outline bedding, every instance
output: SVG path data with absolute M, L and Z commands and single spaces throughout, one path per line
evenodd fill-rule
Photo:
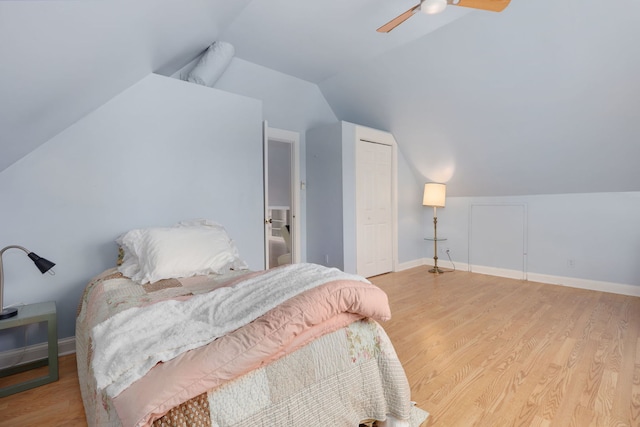
M 302 426 L 318 420 L 322 425 L 355 426 L 368 420 L 380 420 L 379 425 L 417 427 L 428 415 L 411 404 L 406 377 L 388 338 L 378 322 L 389 318 L 390 313 L 385 293 L 364 279 L 310 264 L 298 264 L 261 272 L 228 270 L 224 273 L 166 279 L 141 285 L 112 268 L 93 279 L 86 288 L 79 307 L 76 329 L 76 344 L 79 380 L 89 426 Z M 241 303 L 229 295 L 266 283 L 273 288 L 296 277 L 301 283 L 295 292 L 286 292 L 243 320 L 241 325 L 234 323 L 220 332 L 179 354 L 153 359 L 152 367 L 122 386 L 111 388 L 108 383 L 98 382 L 94 361 L 102 354 L 105 343 L 94 342 L 101 325 L 109 331 L 107 341 L 121 335 L 145 337 L 136 331 L 156 323 L 170 325 L 173 318 L 162 306 L 174 306 L 177 313 L 197 301 L 210 303 L 210 320 L 218 327 Z M 174 334 L 186 336 L 189 322 L 176 320 Z M 139 351 L 135 340 L 130 340 L 125 347 L 128 354 Z M 210 298 L 218 292 L 221 296 L 215 304 Z M 121 367 L 122 359 L 115 358 L 115 368 Z M 126 366 L 126 373 L 137 367 Z M 269 282 L 269 277 L 278 277 L 275 282 Z M 152 342 L 164 340 L 163 334 Z M 135 319 L 142 312 L 142 322 Z
M 94 327 L 91 336 L 95 351 L 92 366 L 99 388 L 106 389 L 108 394 L 113 397 L 142 376 L 158 362 L 167 361 L 186 351 L 202 346 L 249 323 L 278 305 L 306 290 L 312 289 L 322 284 L 330 282 L 341 284 L 346 280 L 359 281 L 360 277 L 344 273 L 337 269 L 329 269 L 313 264 L 296 264 L 273 270 L 244 280 L 234 285 L 220 288 L 216 291 L 195 296 L 186 301 L 167 300 L 149 306 L 132 308 L 114 315 Z M 386 312 L 380 313 L 370 312 L 385 321 L 391 316 Z M 327 302 L 328 298 L 312 302 L 320 307 Z M 349 282 L 348 286 L 359 291 L 358 284 Z
M 246 263 L 240 259 L 237 248 L 223 226 L 211 220 L 200 219 L 188 221 L 183 221 L 172 227 L 155 227 L 130 230 L 116 240 L 122 252 L 122 259 L 117 270 L 141 284 L 156 282 L 163 279 L 218 273 L 222 273 L 230 269 L 247 269 Z

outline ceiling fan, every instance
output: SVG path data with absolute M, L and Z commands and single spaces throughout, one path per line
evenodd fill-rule
M 499 12 L 505 9 L 509 4 L 511 0 L 421 0 L 420 3 L 377 29 L 378 32 L 387 33 L 395 28 L 408 19 L 414 14 L 419 11 L 429 14 L 434 14 L 442 12 L 448 4 L 452 5 L 484 10 Z

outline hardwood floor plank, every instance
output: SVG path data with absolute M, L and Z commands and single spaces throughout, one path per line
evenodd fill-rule
M 80 393 L 77 375 L 75 354 L 59 357 L 59 380 L 39 387 L 9 396 L 0 399 L 0 426 L 4 427 L 29 426 L 65 426 L 82 427 L 87 425 Z M 31 374 L 40 375 L 45 374 L 47 367 L 31 370 Z
M 430 427 L 538 425 L 542 426 L 577 427 L 608 425 L 640 426 L 640 316 L 640 298 L 480 275 L 458 271 L 437 276 L 429 273 L 427 268 L 419 267 L 411 270 L 376 277 L 371 280 L 387 292 L 392 306 L 393 320 L 383 325 L 392 339 L 409 378 L 414 400 L 432 415 L 427 423 Z
M 629 417 L 631 421 L 630 425 L 640 426 L 640 336 L 636 341 L 636 346 L 633 376 L 632 386 L 631 401 L 629 408 Z

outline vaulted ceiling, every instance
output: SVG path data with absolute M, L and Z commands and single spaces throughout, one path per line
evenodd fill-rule
M 391 131 L 419 180 L 448 182 L 450 195 L 496 195 L 623 191 L 640 191 L 640 78 L 640 1 L 623 0 L 607 5 L 595 0 L 513 0 L 505 11 L 497 14 L 449 6 L 442 15 L 416 15 L 388 35 L 374 32 L 377 27 L 414 5 L 414 0 L 251 0 L 23 1 L 0 1 L 0 171 L 152 71 L 170 74 L 192 59 L 215 39 L 231 41 L 238 57 L 317 84 L 337 116 L 343 120 Z

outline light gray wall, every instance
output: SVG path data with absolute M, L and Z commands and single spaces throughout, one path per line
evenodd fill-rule
M 116 264 L 117 248 L 114 239 L 130 228 L 171 225 L 179 220 L 202 217 L 210 218 L 224 224 L 251 268 L 260 269 L 264 258 L 262 222 L 262 114 L 261 101 L 152 74 L 142 80 L 0 173 L 0 194 L 4 207 L 0 212 L 3 245 L 14 244 L 22 245 L 57 264 L 55 276 L 41 275 L 26 256 L 18 251 L 7 251 L 4 256 L 5 274 L 5 304 L 54 300 L 58 306 L 59 338 L 74 336 L 76 309 L 83 289 L 91 277 Z M 6 330 L 0 337 L 0 350 L 23 345 L 21 336 Z
M 299 156 L 300 160 L 300 182 L 306 182 L 306 151 L 305 134 L 308 129 L 325 124 L 337 123 L 337 118 L 322 94 L 317 85 L 235 57 L 223 75 L 215 84 L 215 88 L 261 100 L 263 107 L 263 119 L 268 121 L 270 127 L 299 132 L 300 136 Z M 300 211 L 301 243 L 301 260 L 307 260 L 306 245 L 307 219 L 307 205 L 306 190 L 300 189 Z M 174 74 L 176 78 L 187 72 L 195 63 L 196 59 Z
M 451 196 L 493 196 L 640 191 L 640 173 L 636 160 L 640 157 L 640 83 L 639 2 L 626 0 L 602 14 L 601 2 L 585 0 L 578 3 L 539 0 L 535 1 L 514 1 L 501 13 L 473 12 L 423 37 L 360 63 L 319 83 L 321 89 L 339 119 L 392 132 L 412 165 L 424 181 L 446 182 Z M 407 23 L 399 31 L 409 30 Z M 386 37 L 396 38 L 394 31 Z
M 300 132 L 303 140 L 305 130 L 327 123 L 332 123 L 337 121 L 335 114 L 325 99 L 317 85 L 259 65 L 235 57 L 225 72 L 215 85 L 216 88 L 262 100 L 264 117 L 271 127 Z
M 357 125 L 344 121 L 339 123 L 315 128 L 307 132 L 308 210 L 308 261 L 327 265 L 326 256 L 330 256 L 328 265 L 355 272 L 356 268 L 356 219 L 355 204 L 350 201 L 355 200 L 355 177 Z M 414 262 L 424 257 L 422 229 L 423 215 L 421 201 L 421 186 L 398 146 L 397 155 L 397 180 L 398 260 L 400 264 Z
M 422 180 L 418 180 L 402 151 L 400 144 L 397 151 L 398 165 L 398 186 L 397 190 L 398 200 L 398 260 L 400 264 L 412 262 L 425 257 L 424 236 L 422 231 L 424 223 L 422 200 L 423 184 Z
M 469 208 L 474 204 L 502 205 L 509 204 L 522 204 L 526 206 L 527 273 L 582 279 L 630 286 L 640 290 L 640 192 L 625 192 L 621 193 L 592 193 L 502 197 L 447 197 L 445 208 L 438 209 L 438 234 L 449 239 L 441 247 L 450 247 L 453 260 L 467 265 L 469 245 Z M 424 235 L 432 235 L 432 209 L 424 208 Z M 447 267 L 446 256 L 440 255 L 443 266 Z M 510 237 L 497 236 L 496 242 Z M 427 258 L 434 256 L 430 248 Z M 490 252 L 500 248 L 487 247 Z
M 205 48 L 239 15 L 251 0 L 180 0 L 140 0 L 133 2 L 122 0 L 80 2 L 76 1 L 0 1 L 0 56 L 3 62 L 0 71 L 0 171 L 22 157 L 147 75 L 160 69 L 172 72 Z
M 114 264 L 116 246 L 113 239 L 129 228 L 169 224 L 187 217 L 208 216 L 224 224 L 237 242 L 241 254 L 255 270 L 263 267 L 262 234 L 262 142 L 261 121 L 267 119 L 271 126 L 301 132 L 300 158 L 305 159 L 305 132 L 308 127 L 338 121 L 316 85 L 239 59 L 235 58 L 214 89 L 153 75 L 96 110 L 0 174 L 0 194 L 8 205 L 14 200 L 19 209 L 2 211 L 0 219 L 12 231 L 5 233 L 6 244 L 21 244 L 58 264 L 56 277 L 41 276 L 28 259 L 13 251 L 5 252 L 6 282 L 5 304 L 54 300 L 58 302 L 60 337 L 72 336 L 79 293 L 91 276 Z M 24 345 L 21 338 L 9 332 L 0 334 L 0 350 Z M 33 284 L 17 289 L 10 284 L 25 277 L 46 287 L 44 293 Z M 302 242 L 306 232 L 306 195 L 304 189 L 301 193 Z M 42 212 L 52 213 L 55 224 L 41 223 Z M 75 238 L 65 239 L 61 249 L 58 241 L 62 232 L 70 232 Z M 35 332 L 29 343 L 45 340 L 43 333 Z M 305 163 L 301 161 L 301 182 L 306 180 Z M 112 197 L 118 206 L 107 205 L 105 198 Z M 56 147 L 51 157 L 43 157 L 50 147 Z M 301 257 L 306 261 L 306 248 L 303 244 Z M 48 194 L 44 201 L 37 200 L 42 193 Z M 46 188 L 42 191 L 36 187 L 41 181 Z M 63 230 L 44 233 L 49 228 Z M 203 191 L 212 197 L 202 199 Z
M 307 261 L 334 267 L 342 269 L 344 265 L 344 250 L 342 242 L 343 235 L 342 156 L 342 127 L 341 122 L 308 130 L 306 136 L 307 144 L 306 159 L 307 181 Z

